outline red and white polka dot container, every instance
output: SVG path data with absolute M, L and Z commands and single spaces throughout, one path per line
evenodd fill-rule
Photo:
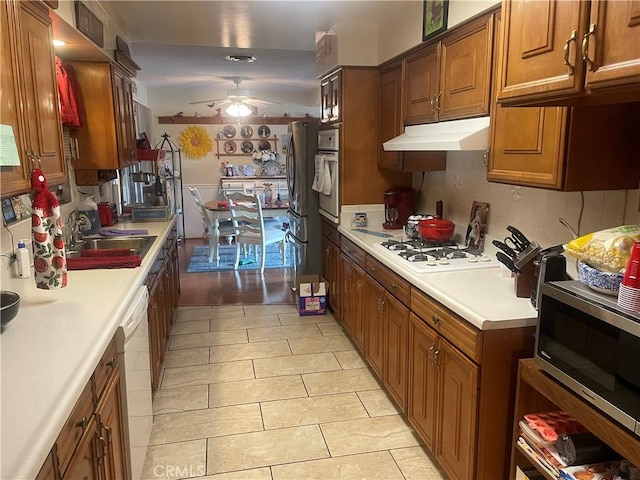
M 635 311 L 640 313 L 640 242 L 635 242 L 631 250 L 629 261 L 628 261 L 618 294 L 618 305 L 623 308 Z

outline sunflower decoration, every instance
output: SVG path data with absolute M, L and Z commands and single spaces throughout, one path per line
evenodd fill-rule
M 212 139 L 203 127 L 193 125 L 186 128 L 179 136 L 178 143 L 187 156 L 193 159 L 198 159 L 203 158 L 212 151 Z

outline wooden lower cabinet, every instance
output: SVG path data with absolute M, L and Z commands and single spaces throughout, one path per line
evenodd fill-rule
M 386 308 L 386 293 L 383 287 L 370 277 L 366 276 L 366 310 L 364 326 L 365 334 L 365 356 L 374 371 L 382 381 L 384 378 L 384 328 Z
M 54 463 L 54 453 L 50 452 L 36 477 L 36 480 L 55 480 L 56 478 L 57 469 Z
M 101 452 L 103 442 L 98 432 L 98 427 L 96 418 L 92 416 L 86 428 L 79 444 L 66 471 L 62 477 L 63 480 L 92 480 L 94 479 L 99 480 L 103 478 L 100 474 L 104 458 Z
M 120 378 L 119 370 L 116 370 L 112 376 L 105 392 L 96 410 L 96 414 L 99 420 L 100 435 L 104 444 L 104 454 L 103 458 L 104 478 L 109 479 L 123 479 L 127 477 L 128 473 L 125 440 L 125 431 L 123 422 L 124 414 L 121 401 L 122 395 L 122 386 Z
M 383 327 L 384 337 L 384 383 L 402 411 L 406 412 L 407 388 L 408 355 L 409 317 L 409 309 L 391 295 L 386 294 L 386 313 Z
M 322 235 L 323 249 L 323 258 L 322 275 L 327 284 L 328 290 L 327 302 L 336 319 L 340 319 L 340 292 L 341 288 L 340 283 L 340 247 L 333 243 L 327 235 Z
M 341 299 L 342 303 L 341 308 L 341 318 L 345 329 L 349 332 L 359 349 L 364 353 L 365 345 L 364 311 L 365 309 L 365 283 L 366 275 L 363 269 L 347 255 L 343 253 L 341 256 L 341 278 L 342 290 Z

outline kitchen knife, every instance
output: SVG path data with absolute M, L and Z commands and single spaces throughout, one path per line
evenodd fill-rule
M 518 252 L 517 252 L 504 243 L 498 240 L 493 240 L 492 242 L 494 246 L 495 246 L 501 250 L 509 256 L 512 260 L 516 258 L 518 254 Z
M 497 260 L 501 262 L 504 265 L 512 272 L 516 274 L 520 273 L 520 270 L 515 266 L 513 262 L 507 255 L 502 252 L 497 252 L 496 255 Z
M 511 233 L 513 239 L 516 243 L 521 251 L 525 250 L 531 243 L 524 234 L 515 227 L 509 225 L 505 228 Z

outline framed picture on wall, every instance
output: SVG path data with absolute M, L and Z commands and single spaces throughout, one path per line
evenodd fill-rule
M 422 40 L 425 41 L 447 30 L 449 0 L 423 0 L 423 25 Z

